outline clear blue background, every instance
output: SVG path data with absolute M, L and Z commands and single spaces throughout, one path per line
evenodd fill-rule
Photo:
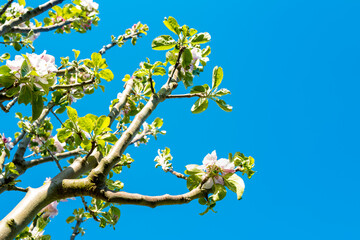
M 171 147 L 174 169 L 182 172 L 186 164 L 195 163 L 200 164 L 205 155 L 216 149 L 219 157 L 226 157 L 229 152 L 240 151 L 255 158 L 257 172 L 251 180 L 246 180 L 246 189 L 242 200 L 237 202 L 235 194 L 229 192 L 227 197 L 216 206 L 217 214 L 198 215 L 205 209 L 195 201 L 187 205 L 161 207 L 153 209 L 136 206 L 120 206 L 122 214 L 115 231 L 110 228 L 100 229 L 90 220 L 83 225 L 87 230 L 84 239 L 112 238 L 119 239 L 217 239 L 221 238 L 252 239 L 360 239 L 359 226 L 359 132 L 359 110 L 360 2 L 355 0 L 333 1 L 287 0 L 195 1 L 111 1 L 99 0 L 101 22 L 87 34 L 56 35 L 44 32 L 35 42 L 37 54 L 45 49 L 59 60 L 60 56 L 73 56 L 72 49 L 81 50 L 81 57 L 86 58 L 109 42 L 111 34 L 118 35 L 138 21 L 148 24 L 150 28 L 149 35 L 141 39 L 135 47 L 128 43 L 121 49 L 115 48 L 104 55 L 115 76 L 114 82 L 106 84 L 106 93 L 99 92 L 73 105 L 82 116 L 89 112 L 98 115 L 108 114 L 108 104 L 122 88 L 123 84 L 121 80 L 125 74 L 131 74 L 147 56 L 151 61 L 164 60 L 164 52 L 151 51 L 151 40 L 161 34 L 171 34 L 162 23 L 164 16 L 174 16 L 182 24 L 210 33 L 212 51 L 207 69 L 194 84 L 211 83 L 212 68 L 217 65 L 222 66 L 225 74 L 222 86 L 232 90 L 232 95 L 223 98 L 234 107 L 233 113 L 225 113 L 211 102 L 207 111 L 198 115 L 191 114 L 190 109 L 195 99 L 169 100 L 160 105 L 150 118 L 163 117 L 166 135 L 139 148 L 129 147 L 128 151 L 135 160 L 131 168 L 124 171 L 120 178 L 125 184 L 125 191 L 151 195 L 166 194 L 181 194 L 187 190 L 185 182 L 154 167 L 153 160 L 159 148 Z M 46 233 L 53 235 L 53 239 L 68 239 L 72 231 L 65 221 L 74 207 L 80 207 L 82 203 L 78 200 L 59 204 L 60 213 L 46 229 Z M 20 186 L 27 187 L 30 182 L 33 187 L 40 186 L 46 177 L 53 176 L 58 172 L 55 164 L 50 163 L 41 167 L 29 170 L 23 177 Z M 15 112 L 26 108 L 17 106 L 8 114 L 0 114 L 1 131 L 8 135 L 16 131 L 16 122 L 13 118 Z M 0 217 L 4 216 L 24 194 L 11 192 L 0 195 L 1 208 Z M 157 89 L 166 81 L 162 78 L 157 78 Z M 31 6 L 45 1 L 27 1 Z M 185 88 L 179 87 L 175 93 L 185 93 Z

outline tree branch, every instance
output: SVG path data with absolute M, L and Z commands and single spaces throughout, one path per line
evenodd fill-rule
M 134 205 L 147 206 L 153 208 L 158 206 L 183 204 L 188 203 L 193 200 L 199 198 L 203 196 L 207 190 L 198 187 L 189 192 L 179 195 L 171 195 L 167 194 L 160 196 L 148 196 L 139 194 L 129 193 L 122 191 L 117 192 L 108 189 L 104 189 L 96 186 L 87 179 L 83 179 L 73 180 L 66 179 L 62 181 L 60 192 L 62 193 L 62 195 L 67 197 L 84 196 L 90 196 L 108 202 L 113 203 L 117 203 L 123 205 Z
M 171 168 L 170 167 L 167 171 L 171 173 L 177 177 L 183 179 L 187 180 L 187 177 L 181 173 L 175 171 Z
M 31 31 L 35 32 L 33 33 L 48 32 L 54 30 L 70 24 L 80 19 L 69 19 L 71 20 L 66 20 L 66 21 L 61 23 L 52 25 L 50 26 L 33 28 L 23 27 L 14 27 L 7 33 L 27 33 Z
M 116 118 L 119 114 L 121 109 L 125 106 L 127 99 L 130 94 L 133 87 L 134 82 L 133 79 L 131 79 L 125 83 L 125 90 L 123 91 L 119 100 L 112 108 L 108 116 L 110 118 L 110 122 L 109 127 L 110 127 Z
M 203 95 L 205 94 L 199 93 L 194 93 L 192 94 L 187 94 L 175 95 L 171 95 L 167 96 L 167 99 L 184 98 L 199 97 L 201 98 L 206 96 Z
M 95 82 L 95 80 L 93 76 L 92 79 L 91 79 L 87 81 L 81 82 L 83 83 L 78 83 L 66 85 L 58 85 L 50 87 L 49 90 L 52 91 L 59 89 L 70 89 L 75 87 L 79 87 L 91 84 Z
M 179 51 L 179 55 L 173 71 L 167 82 L 164 84 L 157 94 L 153 94 L 149 100 L 139 113 L 137 114 L 128 128 L 110 150 L 108 155 L 102 159 L 95 169 L 92 170 L 88 176 L 91 181 L 101 185 L 104 185 L 107 176 L 111 170 L 116 164 L 120 159 L 121 156 L 139 130 L 141 126 L 150 115 L 155 109 L 159 103 L 165 100 L 168 95 L 178 86 L 178 82 L 177 75 L 178 71 L 177 67 L 179 66 L 181 55 L 185 48 L 181 47 Z
M 51 0 L 27 12 L 19 17 L 12 20 L 7 23 L 0 26 L 0 36 L 1 36 L 9 32 L 13 27 L 17 26 L 22 23 L 48 10 L 54 6 L 59 4 L 63 2 L 65 0 Z

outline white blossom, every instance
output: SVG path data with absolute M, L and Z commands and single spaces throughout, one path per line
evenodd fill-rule
M 98 4 L 98 3 L 92 1 L 94 0 L 81 0 L 80 5 L 84 7 L 86 10 L 90 11 L 97 10 L 99 5 Z

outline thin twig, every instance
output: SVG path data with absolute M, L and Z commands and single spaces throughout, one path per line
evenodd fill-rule
M 155 94 L 155 90 L 154 90 L 152 77 L 149 77 L 150 85 L 152 93 L 153 94 Z
M 11 108 L 12 107 L 14 106 L 18 99 L 18 96 L 16 96 L 13 100 L 6 105 L 5 109 L 6 113 L 7 111 L 8 113 Z
M 62 170 L 63 172 L 63 170 L 56 156 L 54 156 L 52 152 L 45 146 L 45 142 L 39 137 L 40 140 L 43 144 L 50 155 L 55 162 L 57 166 L 61 173 Z
M 101 55 L 105 54 L 106 51 L 113 47 L 117 45 L 117 42 L 115 41 L 111 43 L 103 46 L 103 47 L 98 53 L 102 54 Z M 122 38 L 123 42 L 124 42 L 130 39 L 131 39 L 136 36 L 138 36 L 142 33 L 137 32 L 129 35 L 125 35 L 127 34 L 122 35 L 123 39 Z
M 181 173 L 175 171 L 171 168 L 170 167 L 167 171 L 171 173 L 177 177 L 183 179 L 187 180 L 187 177 Z
M 8 185 L 8 186 L 7 190 L 12 191 L 29 192 L 28 191 L 28 189 L 23 188 L 15 186 L 16 185 Z
M 9 0 L 4 6 L 1 10 L 0 13 L 0 17 L 4 14 L 7 9 L 11 4 L 14 0 Z
M 85 197 L 83 196 L 81 196 L 82 202 L 84 206 L 85 210 L 89 212 L 95 221 L 99 222 L 100 221 L 95 214 L 88 206 L 86 200 L 85 202 Z
M 57 115 L 57 113 L 56 115 L 52 109 L 51 110 L 52 113 L 61 124 L 62 128 L 63 127 L 63 123 L 59 118 Z
M 80 225 L 83 221 L 83 218 L 79 219 L 78 218 L 72 234 L 70 238 L 70 240 L 74 240 L 76 236 L 80 233 L 79 229 Z
M 50 155 L 49 157 L 44 157 L 27 161 L 25 163 L 25 167 L 26 169 L 48 162 L 53 161 L 53 159 Z M 60 153 L 55 154 L 55 155 L 58 160 L 82 154 L 84 154 L 87 152 L 79 148 L 68 152 Z
M 35 32 L 33 33 L 48 32 L 54 30 L 55 30 L 62 27 L 70 24 L 80 19 L 71 19 L 64 22 L 57 24 L 49 26 L 43 27 L 32 28 L 24 27 L 15 27 L 11 30 L 8 32 L 15 33 L 27 33 L 31 31 Z
M 5 112 L 6 112 L 6 108 L 4 107 L 2 103 L 0 103 L 0 108 Z
M 180 98 L 186 98 L 197 97 L 201 97 L 199 98 L 205 97 L 204 94 L 200 93 L 191 93 L 193 94 L 189 93 L 191 94 L 185 94 L 173 95 L 169 95 L 165 98 L 171 99 Z

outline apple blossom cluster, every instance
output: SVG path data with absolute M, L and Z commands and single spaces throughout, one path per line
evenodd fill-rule
M 28 9 L 16 2 L 14 2 L 6 9 L 5 14 L 5 16 L 8 18 L 15 18 L 27 12 L 28 10 Z
M 215 184 L 219 184 L 224 185 L 224 180 L 223 175 L 225 175 L 229 173 L 233 173 L 235 172 L 234 167 L 235 169 L 235 165 L 229 161 L 229 159 L 222 158 L 217 160 L 217 157 L 215 149 L 211 154 L 207 154 L 203 160 L 203 165 L 199 166 L 200 169 L 206 173 L 206 174 L 203 179 L 208 178 L 208 179 L 203 185 L 204 188 L 209 189 Z
M 2 134 L 0 134 L 0 146 L 3 145 L 4 145 L 6 149 L 11 150 L 14 146 L 14 144 L 12 142 L 12 138 L 10 137 L 6 137 L 4 133 Z
M 55 65 L 55 59 L 52 55 L 46 54 L 46 49 L 42 54 L 38 55 L 34 53 L 30 54 L 28 52 L 25 56 L 17 55 L 15 56 L 15 60 L 12 61 L 7 59 L 6 64 L 11 70 L 15 77 L 19 79 L 25 76 L 21 76 L 21 71 L 24 61 L 28 61 L 27 65 L 29 63 L 31 70 L 36 72 L 32 74 L 34 80 L 34 84 L 41 89 L 43 88 L 41 84 L 48 85 L 51 81 L 51 85 L 56 84 L 56 77 L 50 73 L 57 71 L 57 67 Z M 24 83 L 20 83 L 20 86 L 24 85 Z M 50 77 L 52 79 L 49 83 Z

